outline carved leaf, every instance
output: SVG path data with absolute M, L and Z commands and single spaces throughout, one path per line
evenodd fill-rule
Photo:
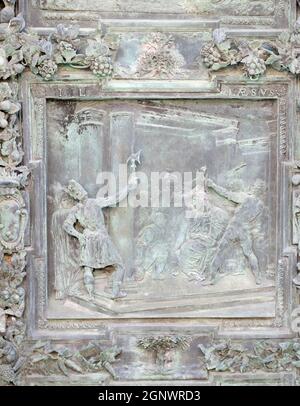
M 69 373 L 65 363 L 65 360 L 61 359 L 58 359 L 57 362 L 57 364 L 62 373 L 66 376 L 69 376 Z
M 56 55 L 55 59 L 57 64 L 62 64 L 66 63 L 67 64 L 72 62 L 76 55 L 76 51 L 73 49 L 66 49 L 62 51 L 61 52 L 61 53 L 57 55 Z
M 30 358 L 32 359 L 30 359 L 33 364 L 43 361 L 48 359 L 48 356 L 44 354 L 35 354 Z
M 265 61 L 266 65 L 270 65 L 271 66 L 275 69 L 279 71 L 283 70 L 282 69 L 281 57 L 278 55 L 273 54 L 269 56 L 269 58 Z
M 66 359 L 64 362 L 65 366 L 72 370 L 76 372 L 81 373 L 83 372 L 80 366 L 75 362 L 69 359 Z

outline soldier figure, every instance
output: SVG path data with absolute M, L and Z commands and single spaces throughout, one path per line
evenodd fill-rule
M 215 184 L 212 180 L 208 179 L 207 186 L 215 191 L 217 194 L 238 205 L 234 215 L 219 243 L 217 252 L 211 264 L 210 272 L 211 276 L 211 283 L 215 283 L 217 274 L 221 267 L 223 262 L 223 254 L 230 244 L 236 242 L 240 245 L 245 256 L 249 262 L 257 284 L 261 284 L 261 273 L 257 257 L 253 250 L 253 237 L 250 229 L 255 225 L 256 221 L 263 212 L 265 208 L 263 201 L 261 199 L 265 192 L 265 183 L 261 180 L 257 180 L 250 190 L 247 192 L 240 192 L 230 191 L 222 187 Z
M 80 246 L 80 266 L 83 268 L 84 282 L 85 287 L 91 298 L 94 294 L 94 270 L 99 269 L 103 269 L 113 265 L 115 271 L 113 277 L 112 295 L 113 299 L 125 297 L 126 293 L 121 291 L 121 287 L 125 272 L 125 268 L 122 260 L 107 230 L 102 209 L 114 206 L 126 198 L 130 191 L 136 190 L 137 184 L 137 178 L 133 176 L 127 187 L 116 196 L 104 198 L 89 198 L 88 194 L 80 184 L 73 180 L 70 181 L 66 191 L 73 199 L 79 202 L 74 208 L 65 220 L 63 227 L 68 234 L 78 239 Z

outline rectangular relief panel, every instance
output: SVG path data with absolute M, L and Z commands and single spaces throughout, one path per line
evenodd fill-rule
M 126 100 L 92 101 L 47 101 L 47 217 L 49 300 L 47 313 L 51 319 L 70 318 L 245 318 L 274 318 L 276 307 L 277 240 L 275 236 L 278 225 L 277 178 L 278 129 L 276 100 L 228 100 L 224 99 L 180 100 Z M 100 184 L 99 177 L 103 171 L 111 171 L 119 181 L 119 165 L 124 164 L 133 151 L 142 151 L 142 159 L 138 171 L 142 172 L 139 199 L 144 207 L 124 207 L 104 208 L 99 195 Z M 126 297 L 112 301 L 115 280 L 124 270 L 125 274 L 122 290 L 127 293 Z M 69 193 L 66 188 L 73 179 L 85 189 L 89 199 L 80 199 L 81 191 Z M 182 187 L 185 183 L 183 207 L 178 207 L 178 188 Z M 88 278 L 91 271 L 94 277 L 94 297 L 90 296 Z M 203 181 L 195 183 L 196 172 L 203 176 Z M 192 196 L 191 203 L 184 204 L 189 192 Z M 86 237 L 82 241 L 79 233 Z M 170 196 L 164 195 L 170 189 Z
M 53 21 L 65 20 L 69 19 L 83 21 L 96 21 L 100 18 L 111 18 L 134 19 L 144 18 L 159 19 L 165 18 L 170 19 L 188 19 L 219 20 L 223 23 L 229 25 L 250 26 L 287 27 L 294 7 L 291 1 L 281 0 L 182 0 L 175 1 L 173 0 L 155 0 L 151 1 L 147 0 L 108 0 L 104 1 L 90 0 L 63 0 L 32 0 L 32 6 L 30 9 L 30 19 L 36 19 L 37 18 L 49 24 Z

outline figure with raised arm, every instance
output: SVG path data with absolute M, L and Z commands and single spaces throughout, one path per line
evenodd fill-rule
M 249 191 L 230 191 L 214 183 L 212 180 L 208 179 L 207 184 L 208 188 L 212 189 L 219 195 L 237 205 L 234 215 L 227 228 L 222 238 L 220 239 L 217 251 L 210 268 L 211 283 L 215 283 L 218 272 L 222 266 L 224 253 L 231 243 L 239 243 L 244 255 L 248 260 L 257 284 L 261 284 L 261 272 L 258 260 L 253 248 L 253 236 L 251 231 L 259 218 L 263 214 L 265 207 L 262 199 L 265 193 L 266 189 L 265 183 L 261 180 L 256 181 Z
M 94 296 L 95 284 L 94 271 L 112 266 L 114 267 L 114 271 L 112 285 L 112 299 L 124 298 L 127 294 L 120 289 L 124 278 L 125 271 L 125 267 L 119 253 L 106 228 L 103 212 L 103 208 L 113 207 L 127 197 L 129 193 L 137 188 L 137 178 L 133 173 L 127 187 L 118 194 L 114 196 L 97 198 L 89 198 L 87 192 L 80 184 L 73 180 L 70 181 L 66 191 L 78 203 L 74 208 L 65 221 L 63 227 L 68 234 L 78 239 L 80 247 L 80 265 L 83 270 L 84 283 L 86 290 L 91 298 Z
M 208 269 L 219 241 L 225 230 L 229 221 L 229 217 L 226 211 L 214 205 L 210 199 L 207 189 L 207 168 L 204 166 L 198 174 L 197 184 L 188 196 L 189 200 L 186 201 L 188 217 L 182 224 L 175 246 L 175 255 L 178 261 L 179 269 L 187 276 L 190 281 L 203 281 L 207 279 Z

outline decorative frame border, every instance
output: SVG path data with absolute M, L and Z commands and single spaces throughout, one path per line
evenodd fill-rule
M 112 56 L 115 49 L 105 43 L 105 26 L 101 24 L 98 38 L 90 38 L 83 54 L 76 47 L 80 31 L 65 30 L 62 26 L 47 41 L 33 40 L 24 30 L 24 20 L 20 14 L 7 21 L 0 50 L 0 78 L 0 133 L 1 151 L 0 174 L 0 219 L 14 221 L 18 227 L 18 235 L 3 235 L 6 225 L 0 228 L 0 289 L 2 294 L 0 304 L 0 383 L 20 385 L 34 382 L 40 385 L 46 379 L 36 374 L 35 362 L 40 362 L 50 370 L 46 381 L 55 384 L 65 374 L 66 383 L 77 382 L 84 375 L 89 377 L 91 384 L 108 383 L 120 382 L 112 365 L 120 354 L 115 328 L 102 321 L 58 321 L 45 318 L 47 286 L 41 255 L 44 249 L 42 239 L 36 240 L 33 252 L 30 241 L 30 233 L 35 234 L 43 224 L 26 225 L 32 207 L 40 207 L 32 204 L 32 200 L 41 201 L 39 185 L 32 182 L 43 165 L 41 151 L 45 130 L 45 110 L 47 98 L 69 99 L 99 98 L 100 92 L 104 98 L 129 96 L 133 98 L 141 97 L 139 90 L 145 88 L 144 98 L 173 98 L 174 83 L 180 98 L 230 98 L 234 99 L 277 100 L 278 110 L 279 145 L 278 158 L 280 181 L 281 214 L 278 220 L 282 233 L 278 272 L 277 315 L 274 323 L 251 326 L 245 321 L 245 330 L 235 329 L 235 320 L 226 322 L 222 326 L 201 320 L 192 327 L 164 322 L 164 328 L 154 328 L 148 323 L 133 325 L 137 335 L 137 354 L 152 351 L 163 361 L 166 351 L 183 352 L 193 344 L 193 351 L 198 351 L 200 369 L 204 374 L 188 381 L 174 383 L 196 384 L 200 382 L 218 384 L 224 376 L 228 383 L 258 381 L 267 383 L 298 384 L 300 344 L 294 331 L 298 321 L 293 320 L 293 310 L 300 302 L 295 288 L 300 286 L 296 272 L 300 252 L 298 222 L 300 186 L 300 164 L 294 160 L 294 144 L 296 140 L 296 106 L 287 109 L 288 101 L 297 91 L 298 79 L 287 78 L 286 73 L 280 73 L 270 79 L 258 79 L 267 70 L 256 66 L 258 73 L 251 74 L 251 64 L 262 64 L 258 59 L 265 47 L 252 49 L 241 59 L 235 57 L 236 64 L 244 64 L 248 76 L 259 80 L 254 82 L 246 78 L 229 79 L 223 72 L 210 81 L 170 81 L 159 91 L 159 81 L 149 80 L 130 81 L 126 80 L 109 80 L 112 76 Z M 226 38 L 223 29 L 214 32 L 214 43 L 209 43 L 202 55 L 207 58 L 217 50 L 214 56 L 222 62 L 219 66 L 209 65 L 214 71 L 232 65 L 233 41 Z M 300 73 L 298 54 L 298 26 L 296 31 L 288 36 L 288 64 L 280 63 L 280 71 L 288 71 L 296 75 Z M 59 73 L 54 82 L 50 81 L 57 72 L 57 64 L 86 69 L 81 85 L 72 82 L 73 73 Z M 85 347 L 78 348 L 67 342 L 81 330 L 86 330 Z M 13 36 L 21 41 L 21 46 L 12 50 L 9 46 Z M 96 365 L 86 354 L 87 347 L 98 357 Z M 46 341 L 41 344 L 37 339 L 50 340 L 49 332 L 55 333 L 54 345 Z M 29 43 L 37 49 L 23 57 Z M 253 353 L 257 362 L 244 365 L 244 358 L 253 358 Z M 89 69 L 100 79 L 97 88 Z M 27 278 L 24 285 L 26 256 L 28 256 Z M 70 334 L 57 335 L 60 329 L 68 330 Z M 34 139 L 34 149 L 30 150 L 29 139 Z M 35 122 L 35 130 L 28 124 L 32 118 Z M 11 37 L 4 50 L 8 33 Z M 21 74 L 22 78 L 18 83 L 15 78 Z M 271 53 L 280 55 L 279 48 Z M 27 65 L 32 72 L 23 71 Z M 32 323 L 29 315 L 34 315 L 35 319 Z M 88 362 L 82 366 L 82 357 Z M 272 67 L 279 62 L 273 59 Z M 35 284 L 38 294 L 35 298 Z M 43 82 L 36 74 L 48 82 Z M 184 339 L 188 334 L 189 342 Z M 158 374 L 158 380 L 164 378 Z M 20 2 L 21 9 L 25 2 Z
M 274 12 L 270 15 L 239 15 L 235 14 L 226 16 L 222 15 L 213 16 L 214 19 L 218 19 L 222 25 L 228 26 L 261 27 L 284 28 L 288 28 L 289 21 L 294 12 L 293 4 L 287 6 L 285 0 L 274 0 Z M 39 20 L 49 24 L 58 22 L 61 18 L 59 11 L 54 8 L 47 9 L 47 0 L 44 5 L 41 0 L 33 0 L 32 2 L 36 10 Z M 84 23 L 88 20 L 88 23 L 97 24 L 98 18 L 97 13 L 93 10 L 86 12 L 72 11 L 65 11 L 64 19 L 69 20 L 75 20 L 82 19 Z M 201 1 L 193 0 L 184 0 L 182 6 L 182 12 L 186 14 L 186 15 L 201 14 Z M 124 12 L 116 13 L 104 10 L 98 12 L 106 19 L 117 19 L 124 16 Z M 139 18 L 145 19 L 145 13 L 134 13 L 133 17 L 129 12 L 128 19 L 132 18 L 135 22 Z M 211 13 L 205 11 L 204 15 L 206 19 L 210 19 L 215 10 L 213 10 L 214 6 L 212 6 Z M 163 12 L 167 22 L 167 18 L 174 15 Z M 282 19 L 284 19 L 284 27 L 282 27 Z M 150 13 L 151 17 L 155 17 L 155 15 Z M 243 4 L 239 7 L 243 8 Z M 160 10 L 159 14 L 162 14 Z

